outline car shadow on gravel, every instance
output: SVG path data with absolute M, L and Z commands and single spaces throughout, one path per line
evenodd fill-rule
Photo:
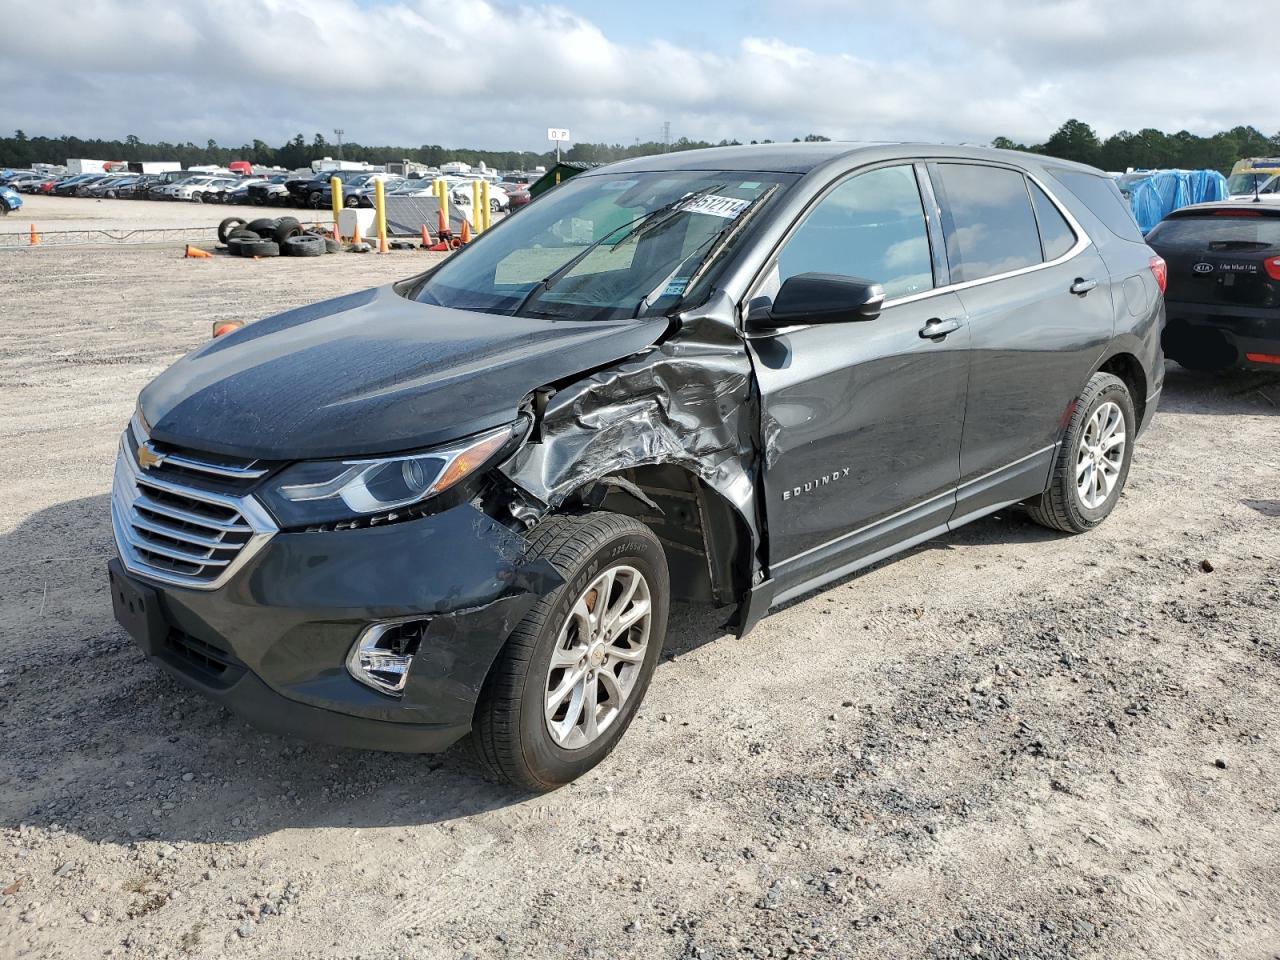
M 518 807 L 531 795 L 487 779 L 464 744 L 441 755 L 414 755 L 344 750 L 260 732 L 149 663 L 113 618 L 105 567 L 113 552 L 107 495 L 99 495 L 38 511 L 0 541 L 0 627 L 7 636 L 8 663 L 0 667 L 0 716 L 4 716 L 5 736 L 0 739 L 0 828 L 59 827 L 93 841 L 111 843 L 139 841 L 229 843 L 286 830 L 317 828 L 390 828 L 450 821 L 501 808 Z M 675 658 L 723 635 L 724 613 L 681 604 L 673 610 L 665 659 Z
M 1187 369 L 1170 361 L 1166 367 L 1164 387 L 1159 410 L 1166 413 L 1222 416 L 1257 415 L 1280 415 L 1280 372 L 1234 370 L 1218 372 L 1200 372 Z

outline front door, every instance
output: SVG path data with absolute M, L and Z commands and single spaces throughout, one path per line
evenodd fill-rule
M 762 431 L 766 445 L 764 472 L 770 575 L 782 596 L 790 585 L 813 583 L 906 541 L 941 532 L 954 507 L 968 375 L 968 328 L 959 299 L 954 293 L 929 294 L 938 285 L 935 268 L 936 231 L 931 231 L 913 165 L 899 164 L 854 174 L 832 187 L 791 232 L 754 294 L 772 297 L 788 277 L 813 271 L 881 282 L 889 299 L 876 320 L 799 326 L 749 340 L 762 401 Z

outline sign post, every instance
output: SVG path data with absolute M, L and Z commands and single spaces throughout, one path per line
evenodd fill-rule
M 556 147 L 556 163 L 559 164 L 561 157 L 561 142 L 571 140 L 570 132 L 568 129 L 556 128 L 548 128 L 547 135 L 548 140 L 555 143 Z

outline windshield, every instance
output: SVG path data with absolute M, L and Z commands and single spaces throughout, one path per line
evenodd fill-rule
M 1253 194 L 1256 188 L 1260 186 L 1273 175 L 1270 171 L 1263 173 L 1243 173 L 1233 174 L 1227 181 L 1228 191 L 1230 195 Z
M 797 179 L 785 174 L 712 171 L 673 171 L 651 173 L 578 176 L 558 187 L 439 267 L 412 295 L 421 302 L 492 313 L 580 320 L 610 320 L 665 313 L 681 301 L 703 262 L 737 241 L 742 232 L 734 229 Z

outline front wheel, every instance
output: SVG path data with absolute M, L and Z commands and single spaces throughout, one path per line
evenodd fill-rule
M 473 722 L 473 742 L 479 759 L 493 774 L 523 788 L 542 792 L 566 784 L 592 769 L 610 753 L 631 722 L 649 684 L 665 638 L 669 603 L 669 578 L 664 550 L 651 529 L 632 518 L 604 512 L 585 515 L 550 517 L 531 533 L 531 555 L 547 558 L 566 581 L 540 600 L 511 634 L 484 683 Z
M 1050 528 L 1072 533 L 1086 532 L 1101 523 L 1113 510 L 1127 479 L 1136 435 L 1136 419 L 1132 398 L 1125 383 L 1116 376 L 1106 373 L 1096 373 L 1076 400 L 1069 424 L 1055 459 L 1048 489 L 1025 505 L 1032 519 Z

